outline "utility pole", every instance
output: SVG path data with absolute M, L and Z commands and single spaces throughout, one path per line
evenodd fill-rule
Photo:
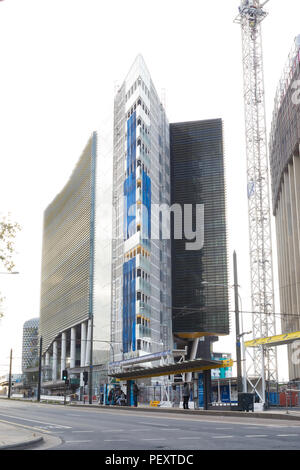
M 90 355 L 90 359 L 89 374 L 88 381 L 89 399 L 89 404 L 92 404 L 93 390 L 93 317 L 92 315 L 91 322 L 91 340 Z
M 97 146 L 97 134 L 93 133 L 92 156 L 91 183 L 91 202 L 90 225 L 90 251 L 89 274 L 89 320 L 91 323 L 90 344 L 90 348 L 89 381 L 89 404 L 92 404 L 93 390 L 93 334 L 94 312 L 93 308 L 94 280 L 94 266 L 95 244 L 95 228 L 96 206 L 96 168 Z
M 234 250 L 233 257 L 234 279 L 234 287 L 235 309 L 235 314 L 236 336 L 236 347 L 237 369 L 237 389 L 238 393 L 243 392 L 242 379 L 241 356 L 241 336 L 240 332 L 239 313 L 239 300 L 238 285 L 237 262 L 237 256 Z
M 11 396 L 12 380 L 12 348 L 10 351 L 10 358 L 9 375 L 9 380 L 8 397 L 10 400 Z
M 42 369 L 42 335 L 40 338 L 39 356 L 39 364 L 38 381 L 37 399 L 38 402 L 40 402 L 41 388 Z

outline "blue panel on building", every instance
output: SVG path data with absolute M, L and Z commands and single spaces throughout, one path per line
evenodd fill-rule
M 136 162 L 136 112 L 134 112 L 127 121 L 127 174 L 128 176 L 131 172 L 135 172 Z
M 134 258 L 123 264 L 123 352 L 125 353 L 136 350 L 136 259 Z
M 142 211 L 142 235 L 146 240 L 150 240 L 151 236 L 151 181 L 150 177 L 146 174 L 144 170 L 142 170 L 142 202 L 143 206 Z
M 199 373 L 198 378 L 198 397 L 199 401 L 198 402 L 199 408 L 203 408 L 204 406 L 204 384 L 203 373 Z
M 124 183 L 124 239 L 126 240 L 132 236 L 136 231 L 136 172 L 130 174 L 127 178 Z

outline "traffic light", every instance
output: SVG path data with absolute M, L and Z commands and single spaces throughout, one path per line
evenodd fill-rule
M 67 381 L 68 377 L 68 372 L 67 370 L 63 370 L 62 373 L 62 380 Z
M 84 371 L 83 374 L 83 379 L 84 385 L 87 385 L 88 381 L 88 371 Z

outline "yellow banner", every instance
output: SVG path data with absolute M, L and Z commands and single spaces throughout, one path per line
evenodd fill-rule
M 266 346 L 277 346 L 281 345 L 288 344 L 295 341 L 300 340 L 300 331 L 289 333 L 288 333 L 269 337 L 257 339 L 245 342 L 245 347 L 255 347 L 263 345 Z

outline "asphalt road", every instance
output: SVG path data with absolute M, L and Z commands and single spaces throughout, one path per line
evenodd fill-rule
M 45 442 L 44 448 L 49 448 L 57 450 L 152 450 L 165 452 L 169 450 L 300 450 L 300 422 L 277 420 L 234 417 L 212 416 L 196 416 L 175 414 L 128 411 L 116 408 L 109 410 L 34 403 L 0 400 L 0 421 L 10 423 L 16 423 L 27 429 L 33 429 L 44 434 Z

